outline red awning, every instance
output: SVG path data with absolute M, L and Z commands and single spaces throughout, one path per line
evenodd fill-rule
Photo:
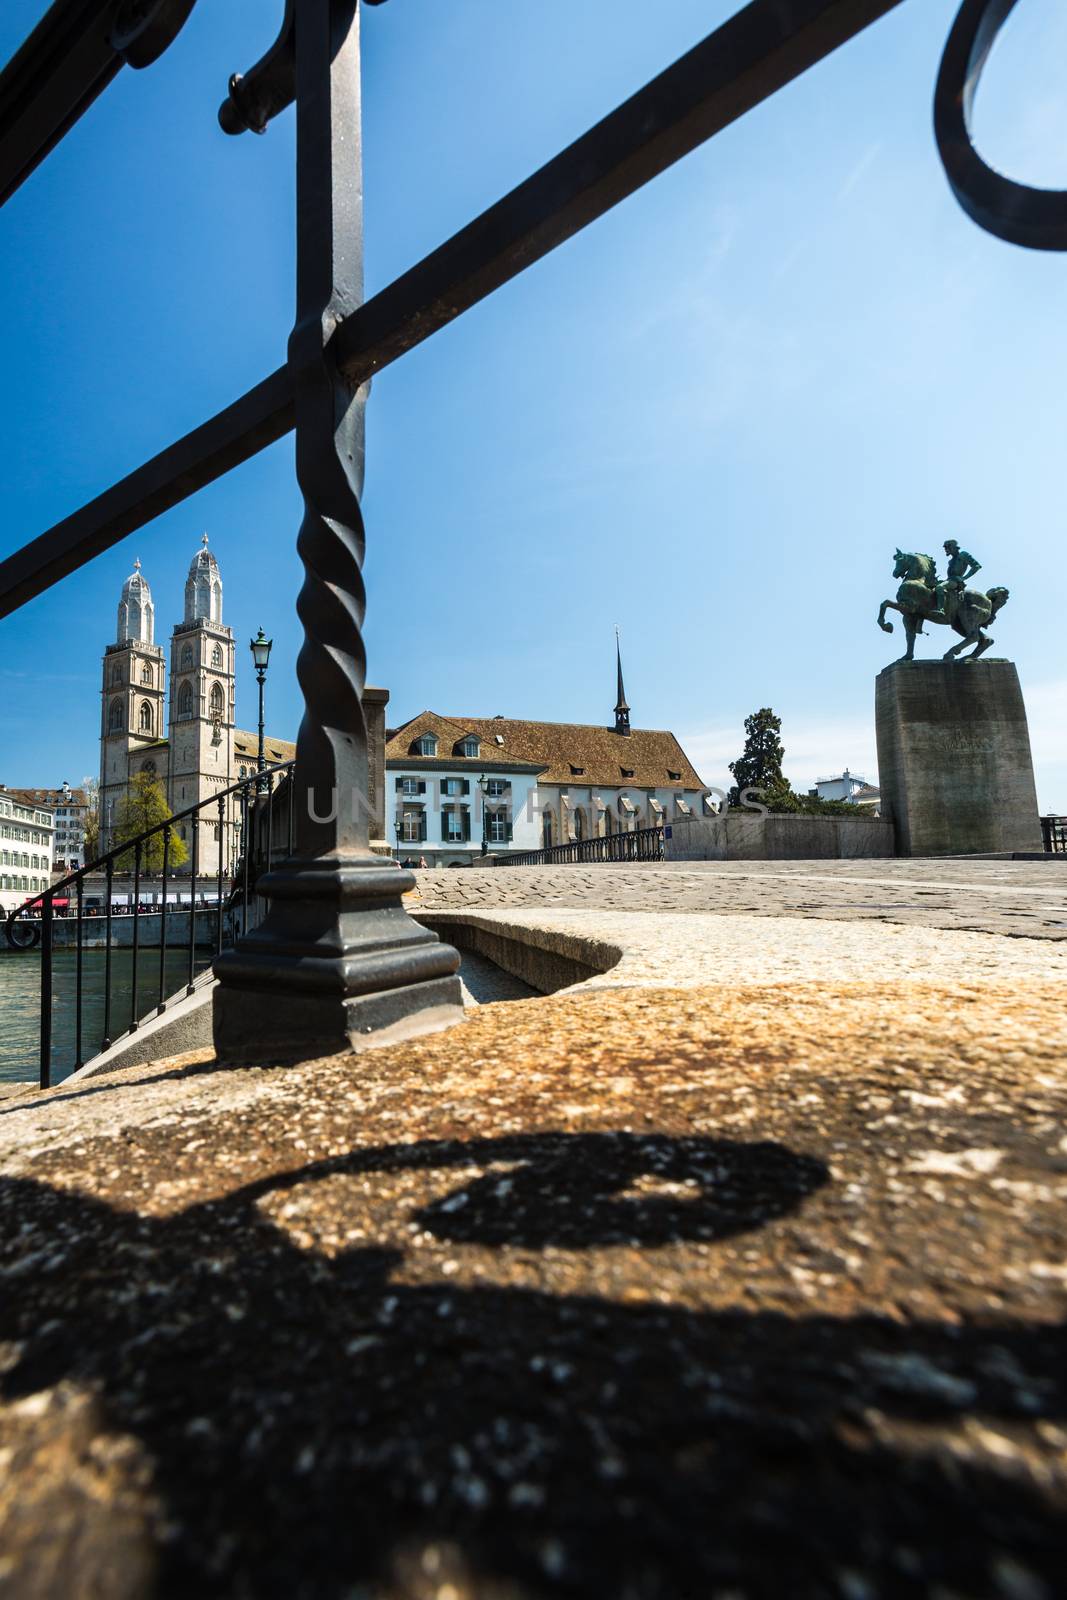
M 69 898 L 63 898 L 57 897 L 52 900 L 53 907 L 67 907 L 70 903 Z

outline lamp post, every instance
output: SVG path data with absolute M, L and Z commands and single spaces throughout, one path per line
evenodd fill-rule
M 478 784 L 482 797 L 482 832 L 481 853 L 484 858 L 488 853 L 488 822 L 486 804 L 490 781 L 486 774 L 482 773 L 479 777 Z
M 401 829 L 401 823 L 398 819 L 394 824 L 394 828 L 396 837 L 396 858 L 399 863 L 400 857 Z
M 272 646 L 272 640 L 268 640 L 260 626 L 256 638 L 250 641 L 250 647 L 256 672 L 259 691 L 259 712 L 257 770 L 260 775 L 265 771 L 264 696 L 265 678 Z M 259 792 L 263 792 L 265 785 L 261 775 L 256 787 Z

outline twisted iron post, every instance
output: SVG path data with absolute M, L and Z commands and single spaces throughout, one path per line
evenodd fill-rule
M 256 884 L 270 906 L 261 924 L 216 962 L 215 1041 L 220 1058 L 262 1060 L 312 1056 L 446 1026 L 462 1016 L 457 953 L 408 917 L 401 900 L 414 878 L 368 848 L 369 780 L 366 721 L 361 700 L 365 681 L 362 489 L 366 387 L 353 389 L 337 367 L 331 343 L 334 330 L 362 301 L 362 191 L 360 152 L 358 0 L 291 0 L 280 41 L 242 83 L 244 113 L 258 93 L 271 109 L 284 97 L 276 78 L 293 72 L 297 110 L 297 318 L 287 351 L 296 409 L 296 468 L 305 508 L 297 546 L 306 572 L 296 607 L 305 633 L 297 673 L 305 701 L 290 802 L 296 808 L 293 851 Z M 228 131 L 241 131 L 225 104 L 219 118 Z M 271 113 L 263 108 L 241 124 L 253 127 Z

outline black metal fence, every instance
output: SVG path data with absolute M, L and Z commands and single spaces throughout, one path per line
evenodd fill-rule
M 15 951 L 41 950 L 39 1085 L 49 1087 L 53 1068 L 53 1016 L 58 997 L 56 986 L 57 923 L 74 929 L 67 947 L 73 949 L 73 1060 L 60 1063 L 63 1077 L 69 1075 L 124 1033 L 131 1033 L 180 995 L 194 992 L 198 950 L 209 949 L 213 957 L 232 944 L 255 916 L 255 882 L 282 850 L 292 851 L 294 814 L 290 799 L 291 761 L 259 772 L 125 841 L 9 913 L 5 927 L 6 942 Z M 86 953 L 102 949 L 103 1020 L 100 1035 L 86 1034 Z M 218 865 L 210 874 L 200 871 L 200 831 L 205 825 L 218 828 Z M 151 961 L 156 964 L 155 998 L 148 1012 L 139 1013 L 140 979 Z M 183 952 L 185 981 L 176 994 L 167 994 L 168 956 Z M 172 864 L 172 844 L 179 827 L 191 835 L 187 871 Z M 225 839 L 233 828 L 239 830 L 239 852 L 233 877 L 226 869 Z M 114 984 L 115 954 L 130 950 L 130 969 L 118 994 Z M 158 838 L 163 842 L 159 872 L 146 871 L 146 865 L 158 851 L 148 848 Z M 178 942 L 168 936 L 186 915 L 189 921 Z M 149 921 L 159 944 L 146 945 L 143 933 Z M 101 879 L 99 894 L 88 892 Z
M 1040 817 L 1044 849 L 1047 853 L 1058 854 L 1067 854 L 1067 816 L 1050 814 Z
M 538 850 L 495 856 L 494 863 L 498 866 L 522 866 L 579 863 L 658 861 L 664 859 L 664 828 L 660 826 L 575 841 Z

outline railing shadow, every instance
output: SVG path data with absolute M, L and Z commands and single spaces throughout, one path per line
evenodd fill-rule
M 130 1594 L 300 1596 L 465 1594 L 514 1600 L 555 1595 L 644 1600 L 734 1592 L 780 1597 L 856 1593 L 994 1593 L 997 1562 L 1055 1593 L 1062 1567 L 1064 1532 L 1051 1496 L 1017 1464 L 982 1467 L 955 1446 L 973 1416 L 1010 1433 L 1064 1408 L 1063 1330 L 1004 1321 L 972 1326 L 694 1307 L 617 1299 L 619 1264 L 635 1246 L 735 1238 L 788 1214 L 828 1180 L 821 1162 L 777 1144 L 650 1136 L 545 1136 L 385 1145 L 270 1177 L 170 1217 L 149 1217 L 27 1179 L 0 1184 L 0 1263 L 17 1289 L 0 1303 L 0 1338 L 19 1354 L 2 1382 L 8 1401 L 58 1389 L 96 1396 L 92 1437 L 73 1441 L 78 1460 L 124 1460 L 116 1440 L 135 1441 L 150 1478 L 139 1515 L 135 1480 L 115 1479 L 114 1498 L 83 1496 L 50 1522 L 34 1521 L 35 1478 L 22 1457 L 23 1550 L 7 1545 L 17 1574 L 46 1540 L 52 1592 L 90 1592 L 101 1570 L 141 1574 Z M 418 1203 L 410 1228 L 454 1242 L 466 1281 L 405 1282 L 412 1251 L 363 1245 L 350 1232 L 362 1204 L 393 1218 L 412 1174 L 459 1169 L 460 1182 Z M 568 1261 L 603 1248 L 605 1293 L 568 1289 Z M 531 1252 L 553 1249 L 544 1271 L 557 1293 L 521 1286 Z M 938 1381 L 908 1385 L 911 1371 Z

